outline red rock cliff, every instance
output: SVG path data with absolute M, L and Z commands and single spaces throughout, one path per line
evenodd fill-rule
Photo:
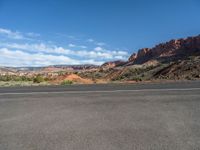
M 157 45 L 155 47 L 151 48 L 144 48 L 139 50 L 137 54 L 133 53 L 135 54 L 131 55 L 128 61 L 129 63 L 131 62 L 134 64 L 141 64 L 153 59 L 167 59 L 171 58 L 176 59 L 181 58 L 186 56 L 199 55 L 200 55 L 200 35 L 195 37 L 191 37 L 184 39 L 172 40 L 168 42 Z

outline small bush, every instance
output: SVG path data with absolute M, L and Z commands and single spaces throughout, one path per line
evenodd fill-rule
M 39 75 L 35 77 L 33 81 L 35 83 L 40 83 L 45 81 L 43 77 Z
M 63 85 L 69 85 L 73 84 L 73 82 L 69 80 L 65 80 L 60 84 Z
M 133 80 L 137 82 L 143 81 L 142 80 L 142 78 L 138 77 L 133 77 L 132 80 Z
M 14 81 L 18 82 L 27 81 L 32 81 L 32 79 L 28 77 L 24 76 L 10 75 L 0 75 L 0 81 L 8 82 L 9 81 Z

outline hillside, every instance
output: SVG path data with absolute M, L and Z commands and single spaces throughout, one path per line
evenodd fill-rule
M 157 72 L 154 76 L 154 78 L 165 79 L 173 79 L 177 80 L 182 79 L 186 79 L 190 80 L 192 79 L 196 79 L 200 78 L 200 56 L 196 56 L 198 57 L 189 57 L 187 60 L 177 61 L 164 68 Z
M 128 61 L 129 64 L 142 64 L 151 60 L 157 60 L 163 63 L 165 62 L 169 62 L 174 61 L 186 59 L 190 56 L 199 56 L 200 54 L 200 34 L 199 36 L 191 37 L 190 37 L 183 39 L 172 40 L 168 42 L 157 45 L 155 47 L 151 48 L 145 48 L 138 50 L 138 52 L 131 55 Z
M 60 84 L 64 81 L 71 81 L 75 84 L 87 84 L 98 83 L 121 82 L 133 82 L 163 80 L 195 80 L 200 79 L 200 36 L 196 36 L 183 39 L 172 40 L 168 42 L 159 44 L 152 48 L 145 48 L 138 50 L 138 52 L 131 55 L 127 61 L 123 61 L 119 60 L 111 62 L 105 62 L 102 66 L 88 65 L 58 65 L 43 67 L 30 67 L 20 68 L 4 67 L 0 68 L 0 74 L 2 81 L 10 82 L 9 80 L 18 82 L 20 80 L 27 80 L 32 82 L 38 75 L 43 77 L 45 82 L 49 84 Z M 4 76 L 10 76 L 8 77 L 2 77 Z
M 154 80 L 158 79 L 165 80 L 163 79 L 172 80 L 183 80 L 200 79 L 200 36 L 196 36 L 194 37 L 190 37 L 183 39 L 172 40 L 168 42 L 159 44 L 152 48 L 146 48 L 140 49 L 137 53 L 133 53 L 126 62 L 119 64 L 120 61 L 109 62 L 102 65 L 105 74 L 104 77 L 108 78 L 113 81 L 129 81 L 133 80 L 137 81 L 148 80 Z

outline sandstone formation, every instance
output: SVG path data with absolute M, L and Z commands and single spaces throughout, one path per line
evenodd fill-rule
M 131 55 L 129 59 L 128 58 L 128 63 L 137 64 L 142 64 L 150 60 L 156 59 L 157 60 L 167 60 L 169 61 L 178 59 L 182 59 L 188 56 L 195 56 L 200 55 L 200 35 L 195 37 L 191 37 L 184 39 L 172 40 L 168 42 L 157 45 L 155 47 L 151 48 L 144 48 L 139 50 L 137 54 L 133 53 L 135 54 Z
M 106 68 L 113 68 L 119 66 L 121 66 L 126 63 L 123 61 L 118 60 L 118 61 L 107 62 L 102 65 L 101 67 Z

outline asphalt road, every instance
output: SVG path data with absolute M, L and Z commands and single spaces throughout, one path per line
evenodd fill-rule
M 184 82 L 182 83 L 143 84 L 133 85 L 129 84 L 93 85 L 81 85 L 62 87 L 41 87 L 19 88 L 0 88 L 0 150 L 200 150 L 200 82 Z

